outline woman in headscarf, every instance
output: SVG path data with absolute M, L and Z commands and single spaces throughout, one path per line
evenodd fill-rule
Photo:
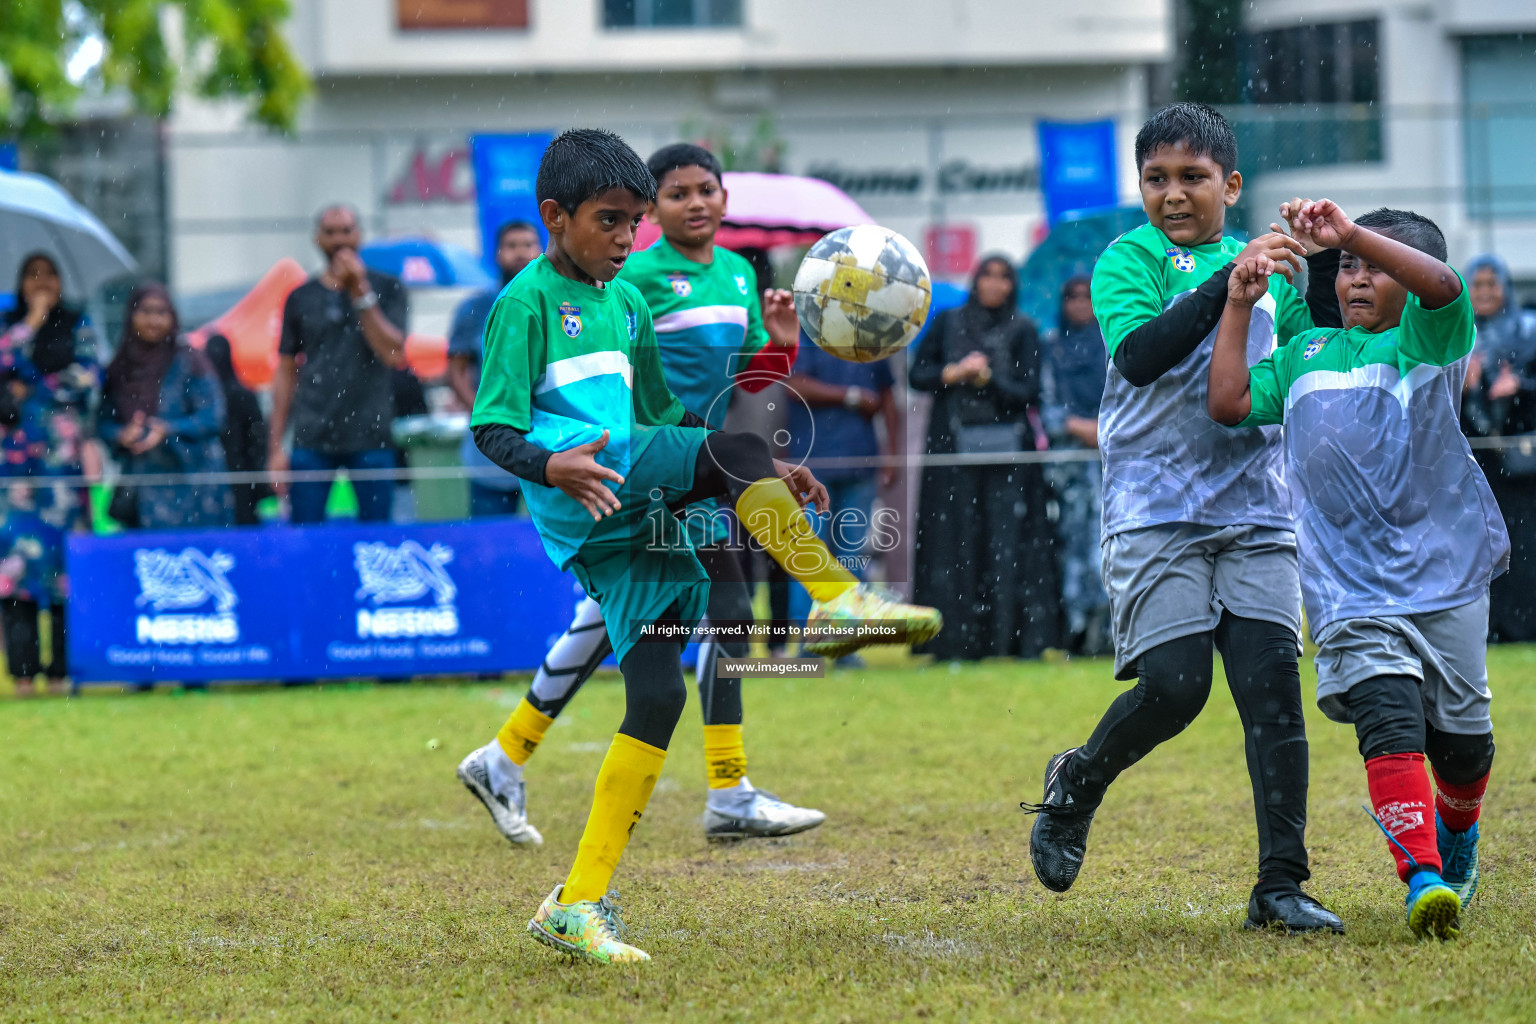
M 998 461 L 991 464 L 931 467 L 923 470 L 917 519 L 914 600 L 942 609 L 947 627 L 936 639 L 916 649 L 944 660 L 969 660 L 992 656 L 1034 657 L 1058 642 L 1060 607 L 1052 528 L 1045 510 L 1051 496 L 1039 465 Z M 1036 326 L 1016 310 L 1017 278 L 1013 266 L 1002 256 L 984 258 L 974 276 L 968 302 L 939 316 L 919 344 L 909 376 L 911 387 L 934 394 L 926 445 L 929 454 L 960 454 L 1000 460 L 1040 446 L 1029 415 L 1039 399 L 1040 355 Z
M 1098 448 L 1098 419 L 1106 378 L 1107 350 L 1092 307 L 1090 276 L 1072 276 L 1063 287 L 1058 329 L 1048 335 L 1042 354 L 1042 417 L 1052 448 L 1087 450 Z M 1045 472 L 1057 499 L 1059 514 L 1057 526 L 1061 541 L 1062 593 L 1069 647 L 1074 653 L 1103 654 L 1111 649 L 1107 630 L 1108 602 L 1100 573 L 1102 475 L 1101 464 L 1097 460 L 1048 463 Z
M 1520 309 L 1506 263 L 1494 254 L 1476 256 L 1464 268 L 1476 323 L 1477 338 L 1468 369 L 1463 400 L 1463 425 L 1470 434 L 1506 438 L 1527 435 L 1532 444 L 1476 452 L 1511 534 L 1510 570 L 1494 581 L 1490 595 L 1490 638 L 1498 642 L 1536 641 L 1536 329 L 1536 315 Z
M 98 417 L 98 432 L 126 474 L 206 474 L 226 471 L 221 435 L 226 407 L 217 374 L 207 358 L 184 344 L 178 336 L 178 319 L 168 291 L 158 283 L 146 283 L 135 288 L 129 299 L 126 321 L 116 354 L 107 367 Z M 233 517 L 229 490 L 225 483 L 198 482 L 191 484 L 156 484 L 121 487 L 113 497 L 113 516 L 131 527 L 168 529 L 228 525 Z
M 264 472 L 266 466 L 268 438 L 266 423 L 256 395 L 239 381 L 233 364 L 231 344 L 223 334 L 214 334 L 207 341 L 204 351 L 218 376 L 225 400 L 226 416 L 221 438 L 228 470 L 232 473 Z M 233 504 L 233 520 L 236 525 L 259 525 L 261 521 L 257 511 L 257 504 L 272 491 L 268 485 L 260 483 L 235 483 L 230 487 Z
M 89 406 L 99 380 L 94 340 L 87 317 L 63 302 L 62 279 L 55 261 L 45 253 L 32 253 L 21 262 L 15 292 L 17 305 L 0 320 L 0 475 L 8 484 L 0 498 L 0 613 L 3 617 L 8 668 L 20 688 L 27 685 L 42 670 L 53 683 L 66 678 L 64 540 L 67 532 L 86 526 L 85 490 L 37 479 L 99 473 L 101 457 L 88 437 Z M 50 662 L 42 665 L 38 614 L 43 610 L 51 611 Z

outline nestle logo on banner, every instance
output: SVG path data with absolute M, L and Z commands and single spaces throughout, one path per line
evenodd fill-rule
M 234 643 L 239 640 L 239 623 L 233 610 L 238 603 L 238 597 L 227 575 L 236 563 L 233 557 L 221 551 L 206 554 L 194 546 L 174 554 L 164 549 L 136 549 L 133 563 L 141 592 L 134 603 L 141 608 L 146 606 L 156 614 L 139 614 L 136 619 L 136 635 L 139 643 L 175 644 Z M 208 611 L 190 613 L 210 603 L 214 606 Z
M 458 589 L 444 567 L 453 557 L 453 549 L 437 542 L 428 549 L 412 539 L 396 546 L 380 542 L 358 542 L 353 545 L 354 561 L 360 584 L 355 595 L 357 600 L 373 605 L 357 609 L 356 632 L 359 639 L 385 639 L 456 636 L 459 630 L 459 617 L 453 603 Z M 387 608 L 382 605 L 419 601 L 430 596 L 435 603 L 428 606 Z

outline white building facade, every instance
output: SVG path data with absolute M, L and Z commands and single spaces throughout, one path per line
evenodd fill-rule
M 1041 120 L 1115 120 L 1122 200 L 1136 194 L 1130 143 L 1148 104 L 1148 68 L 1171 58 L 1171 0 L 1101 0 L 1068 8 L 1041 0 L 930 0 L 926 2 L 787 0 L 296 0 L 289 33 L 317 88 L 296 137 L 284 140 L 243 126 L 230 109 L 184 102 L 166 133 L 172 284 L 183 294 L 249 283 L 284 255 L 312 263 L 311 217 L 325 203 L 344 200 L 361 209 L 369 235 L 420 233 L 479 248 L 469 137 L 480 132 L 549 132 L 580 125 L 619 131 L 642 155 L 669 141 L 715 140 L 756 166 L 823 176 L 838 183 L 876 219 L 922 244 L 934 228 L 963 243 L 961 258 L 998 250 L 1020 259 L 1044 227 L 1036 125 Z

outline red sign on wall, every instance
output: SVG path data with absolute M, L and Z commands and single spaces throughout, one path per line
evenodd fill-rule
M 977 258 L 977 236 L 975 227 L 971 225 L 935 225 L 928 228 L 926 234 L 926 258 L 931 274 L 943 277 L 962 277 L 970 273 Z
M 398 25 L 402 30 L 461 29 L 525 29 L 529 25 L 527 0 L 397 0 Z

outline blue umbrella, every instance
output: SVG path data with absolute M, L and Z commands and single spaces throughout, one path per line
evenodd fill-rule
M 101 284 L 113 278 L 133 273 L 137 268 L 134 259 L 103 224 L 53 180 L 37 174 L 0 170 L 0 280 L 8 287 L 26 255 L 40 250 L 55 259 L 63 278 L 66 293 L 85 297 Z
M 372 269 L 398 277 L 409 287 L 462 287 L 489 288 L 497 283 L 480 263 L 477 256 L 463 247 L 419 237 L 403 237 L 376 241 L 363 246 L 358 252 L 365 265 Z

